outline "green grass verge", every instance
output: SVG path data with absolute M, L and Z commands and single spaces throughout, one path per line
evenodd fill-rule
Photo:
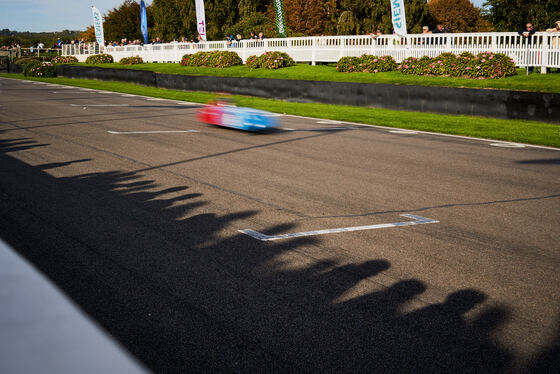
M 239 105 L 273 112 L 375 125 L 468 136 L 556 147 L 560 147 L 560 125 L 520 120 L 506 120 L 477 117 L 444 115 L 359 107 L 304 103 L 296 103 L 267 99 L 242 96 L 233 96 Z M 12 74 L 0 73 L 0 77 L 27 79 L 80 87 L 134 94 L 183 101 L 204 103 L 216 97 L 216 94 L 204 92 L 190 92 L 162 89 L 126 83 L 64 78 L 26 78 L 19 74 Z
M 223 69 L 196 67 L 185 67 L 179 64 L 165 63 L 150 63 L 135 65 L 123 65 L 116 63 L 92 65 L 81 63 L 80 66 L 94 66 L 108 68 L 130 69 L 150 71 L 168 74 L 210 76 L 267 78 L 347 82 L 395 84 L 431 86 L 460 87 L 472 88 L 517 90 L 556 93 L 560 93 L 560 74 L 555 73 L 543 75 L 535 72 L 526 77 L 525 70 L 519 68 L 517 76 L 494 80 L 490 79 L 484 80 L 444 77 L 431 77 L 408 75 L 404 75 L 397 71 L 382 73 L 337 73 L 335 65 L 323 66 L 312 66 L 304 64 L 299 64 L 295 66 L 276 70 L 260 69 L 251 70 L 244 66 L 237 66 Z

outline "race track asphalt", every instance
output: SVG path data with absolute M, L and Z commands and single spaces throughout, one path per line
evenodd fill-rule
M 334 372 L 338 373 L 554 371 L 560 357 L 560 151 L 464 138 L 405 132 L 290 116 L 279 117 L 284 129 L 259 135 L 197 123 L 194 115 L 200 105 L 0 78 L 0 236 L 56 283 L 73 301 L 151 370 L 157 373 L 229 372 Z M 261 241 L 238 231 L 248 229 L 271 235 L 411 221 L 400 214 L 411 214 L 439 221 L 435 223 Z

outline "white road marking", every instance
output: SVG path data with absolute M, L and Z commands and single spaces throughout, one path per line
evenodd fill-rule
M 525 148 L 525 145 L 517 143 L 501 142 L 497 142 L 499 143 L 491 143 L 490 146 L 500 147 L 509 148 Z
M 271 241 L 292 238 L 321 235 L 333 233 L 347 232 L 369 230 L 385 228 L 409 226 L 423 224 L 438 223 L 439 221 L 423 217 L 410 214 L 401 214 L 401 216 L 415 220 L 413 221 L 397 222 L 391 223 L 379 224 L 363 226 L 359 226 L 339 228 L 302 232 L 277 235 L 267 235 L 250 229 L 238 230 L 240 232 L 262 241 Z
M 410 130 L 392 130 L 388 132 L 390 133 L 399 134 L 418 134 L 418 131 Z
M 495 142 L 496 140 L 465 136 L 431 132 L 425 131 L 418 131 L 418 133 L 430 135 L 456 138 L 470 140 L 474 140 L 486 142 Z M 352 125 L 356 126 L 392 130 L 407 130 L 396 127 L 392 127 L 376 125 L 372 125 L 352 122 L 348 122 L 344 121 L 343 123 Z M 528 148 L 545 149 L 547 150 L 560 151 L 560 148 L 521 143 L 512 143 L 510 144 L 518 144 Z M 294 115 L 285 115 L 295 118 L 299 118 L 313 120 L 317 121 L 319 119 L 315 117 L 302 116 Z M 36 82 L 25 80 L 20 80 L 21 82 L 34 83 L 43 83 L 41 82 Z M 3 78 L 12 80 L 16 78 L 14 78 Z M 93 89 L 87 89 L 93 91 Z
M 317 121 L 316 123 L 321 124 L 340 124 L 343 122 L 332 120 L 319 120 L 321 121 Z
M 87 94 L 90 92 L 86 92 L 76 91 L 68 90 L 66 91 L 51 91 L 52 93 L 59 94 L 64 94 L 68 93 L 77 94 Z
M 108 133 L 113 134 L 121 135 L 130 134 L 149 134 L 170 133 L 196 133 L 201 132 L 198 130 L 169 130 L 165 131 L 136 131 L 124 132 L 112 131 L 108 131 Z
M 149 98 L 146 100 L 151 101 L 164 101 L 167 99 L 157 98 Z
M 138 95 L 128 94 L 121 94 L 122 97 L 134 97 Z
M 188 102 L 184 102 L 182 101 L 180 102 L 176 102 L 176 104 L 183 105 L 201 105 L 198 103 Z
M 289 131 L 294 131 L 297 129 L 289 128 L 284 128 L 284 130 Z
M 130 105 L 128 104 L 70 104 L 70 106 L 81 107 L 126 107 Z
M 424 134 L 429 135 L 456 138 L 470 140 L 474 140 L 486 142 L 495 142 L 497 140 L 474 137 L 458 135 L 439 133 L 418 130 L 418 134 Z M 345 121 L 341 123 L 343 123 L 366 128 L 374 128 L 390 130 L 407 130 L 400 128 L 396 127 L 392 127 L 377 125 L 372 125 Z M 511 144 L 517 144 L 522 145 L 528 148 L 533 148 L 560 151 L 560 148 L 521 143 L 515 143 L 511 142 Z M 298 118 L 312 120 L 317 120 L 317 117 L 311 117 L 295 115 L 286 115 L 294 118 Z

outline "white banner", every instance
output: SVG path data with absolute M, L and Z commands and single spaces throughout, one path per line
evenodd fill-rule
M 197 23 L 197 30 L 199 35 L 201 36 L 202 40 L 207 40 L 206 35 L 205 11 L 204 8 L 204 0 L 195 0 L 196 11 Z
M 103 23 L 103 18 L 100 12 L 96 7 L 92 6 L 93 20 L 93 24 L 97 43 L 101 46 L 104 46 Z
M 392 21 L 395 34 L 400 35 L 407 35 L 407 31 L 405 14 L 404 1 L 402 0 L 391 0 L 391 7 Z

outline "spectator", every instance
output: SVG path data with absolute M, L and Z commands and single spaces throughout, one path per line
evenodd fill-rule
M 532 23 L 527 23 L 525 28 L 518 31 L 518 34 L 524 36 L 525 38 L 529 38 L 529 39 L 527 39 L 529 44 L 531 44 L 531 42 L 532 38 L 530 38 L 529 37 L 533 35 L 536 31 L 533 27 Z
M 433 32 L 429 31 L 429 27 L 427 26 L 423 26 L 422 29 L 422 34 L 430 34 Z
M 254 40 L 256 40 L 258 38 L 254 31 L 252 31 L 251 30 L 249 39 Z
M 550 38 L 549 45 L 550 46 L 554 48 L 560 48 L 560 35 L 557 36 L 555 35 Z M 553 28 L 546 29 L 547 34 L 548 33 L 556 33 L 560 34 L 560 20 L 555 22 L 555 27 Z M 560 68 L 558 68 L 557 70 L 556 68 L 556 73 L 560 73 Z M 547 68 L 547 72 L 550 72 L 550 68 Z
M 442 24 L 437 24 L 435 29 L 433 31 L 432 29 L 432 34 L 445 33 L 449 33 L 449 30 L 445 28 L 444 28 Z
M 235 40 L 235 39 L 234 35 L 229 35 L 226 40 L 227 40 L 226 43 L 227 46 L 231 46 L 232 44 Z
M 374 33 L 370 33 L 370 37 L 375 39 L 376 38 L 379 36 L 383 35 L 380 29 L 377 29 Z
M 532 24 L 533 23 L 527 23 L 525 28 L 518 31 L 518 34 L 524 37 L 525 38 L 525 42 L 527 46 L 526 58 L 526 62 L 528 70 L 528 73 L 533 72 L 534 67 L 533 66 L 529 66 L 529 47 L 532 43 L 532 37 L 535 32 L 536 32 Z
M 553 28 L 546 29 L 546 32 L 550 33 L 553 32 L 560 32 L 560 20 L 555 22 L 555 27 Z
M 242 35 L 241 34 L 237 34 L 236 36 L 236 40 L 237 42 L 241 42 L 243 39 Z
M 261 41 L 265 39 L 264 33 L 262 32 L 263 31 L 259 32 L 258 36 L 258 40 L 262 40 Z

